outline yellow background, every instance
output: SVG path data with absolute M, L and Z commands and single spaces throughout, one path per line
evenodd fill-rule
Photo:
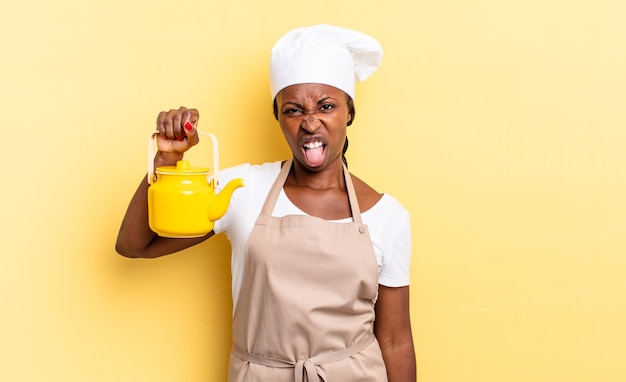
M 381 69 L 357 88 L 357 118 L 349 133 L 351 144 L 348 155 L 351 170 L 381 191 L 393 194 L 412 212 L 414 251 L 412 270 L 412 313 L 420 382 L 626 381 L 626 201 L 626 2 L 618 0 L 534 0 L 260 1 L 3 0 L 0 4 L 0 97 L 2 180 L 0 282 L 0 381 L 224 381 L 229 347 L 230 304 L 228 242 L 222 237 L 176 255 L 156 260 L 130 260 L 117 256 L 112 248 L 126 205 L 146 169 L 147 136 L 159 111 L 184 105 L 200 108 L 200 127 L 219 136 L 222 166 L 286 158 L 288 151 L 272 117 L 267 80 L 267 64 L 272 44 L 286 31 L 305 24 L 330 23 L 362 30 L 378 38 L 386 51 Z M 208 164 L 210 148 L 202 145 L 191 155 L 194 165 Z

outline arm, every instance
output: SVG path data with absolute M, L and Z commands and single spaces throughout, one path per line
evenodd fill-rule
M 160 237 L 149 228 L 147 195 L 148 187 L 147 179 L 145 176 L 131 200 L 120 228 L 115 247 L 117 252 L 123 256 L 135 258 L 153 258 L 176 252 L 199 243 L 214 235 L 213 231 L 202 238 L 184 239 L 171 239 Z M 185 151 L 199 142 L 196 127 L 199 116 L 197 110 L 182 107 L 177 110 L 172 110 L 160 113 L 157 119 L 157 129 L 160 134 L 157 138 L 158 152 L 155 158 L 155 168 L 160 166 L 175 165 L 176 161 L 181 160 Z M 185 129 L 184 125 L 188 122 L 192 124 L 192 129 Z
M 409 307 L 409 286 L 394 288 L 379 285 L 379 293 L 376 305 L 376 319 L 374 325 L 374 330 L 376 337 L 380 344 L 387 371 L 389 382 L 416 382 L 416 362 L 410 322 Z

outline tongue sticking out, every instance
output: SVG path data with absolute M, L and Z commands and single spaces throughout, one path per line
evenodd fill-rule
M 304 151 L 306 159 L 309 163 L 309 164 L 313 166 L 317 166 L 321 164 L 323 159 L 324 147 L 325 146 L 318 146 L 320 147 L 305 149 L 305 151 Z

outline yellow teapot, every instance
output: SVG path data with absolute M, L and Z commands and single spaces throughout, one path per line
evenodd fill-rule
M 149 140 L 148 155 L 148 205 L 149 225 L 152 230 L 160 236 L 174 238 L 186 238 L 201 237 L 213 230 L 214 222 L 225 214 L 235 189 L 244 186 L 243 179 L 239 178 L 231 180 L 217 195 L 214 190 L 219 186 L 218 175 L 219 171 L 217 138 L 212 134 L 198 131 L 199 134 L 205 135 L 211 138 L 213 147 L 213 163 L 214 167 L 213 176 L 208 180 L 209 168 L 193 167 L 185 160 L 178 161 L 176 166 L 166 166 L 158 167 L 154 172 L 154 140 L 158 132 L 151 133 Z

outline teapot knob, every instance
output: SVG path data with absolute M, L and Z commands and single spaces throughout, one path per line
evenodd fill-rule
M 191 166 L 190 167 L 190 162 L 185 160 L 180 160 L 182 161 L 177 161 L 176 166 L 176 170 L 179 171 L 186 171 L 190 170 Z

